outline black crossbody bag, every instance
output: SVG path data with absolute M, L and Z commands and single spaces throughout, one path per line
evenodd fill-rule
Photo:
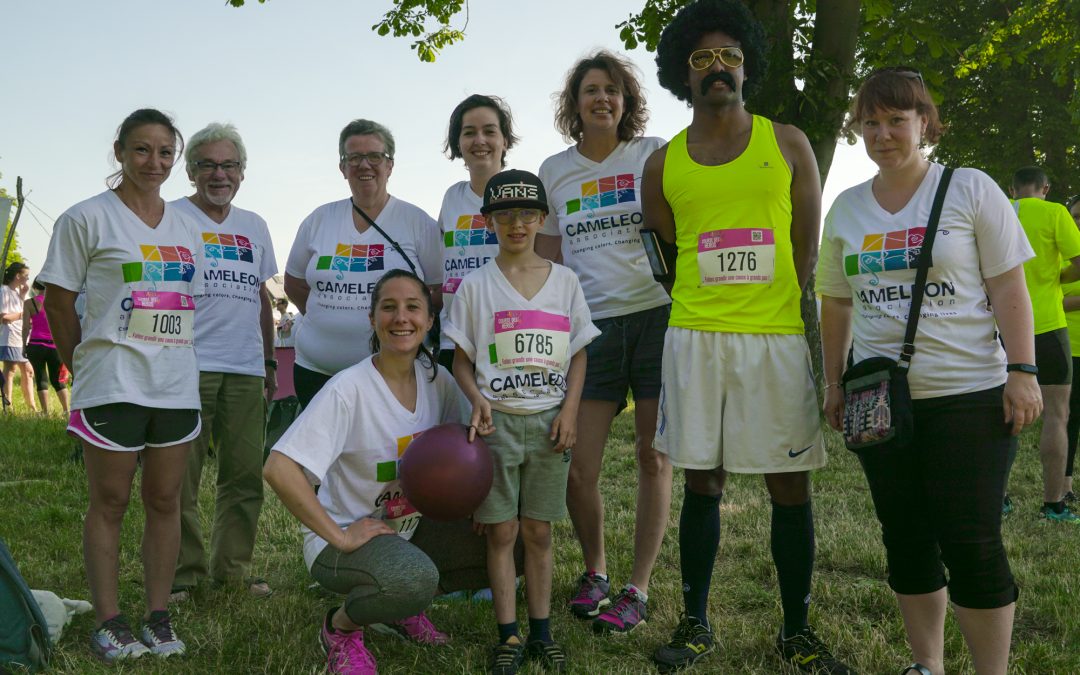
M 953 168 L 945 168 L 939 180 L 920 254 L 901 354 L 897 360 L 886 357 L 872 357 L 851 365 L 842 376 L 844 395 L 843 435 L 848 450 L 882 449 L 886 446 L 901 447 L 910 441 L 913 433 L 913 407 L 908 381 L 908 373 L 915 350 L 914 341 L 920 316 L 926 282 L 943 203 L 953 172 Z
M 366 222 L 378 232 L 405 261 L 412 273 L 420 277 L 414 264 L 396 240 L 391 237 L 350 198 L 350 203 L 355 212 L 361 216 Z M 425 338 L 433 358 L 437 360 L 441 338 L 441 325 L 439 313 L 435 313 L 432 327 Z

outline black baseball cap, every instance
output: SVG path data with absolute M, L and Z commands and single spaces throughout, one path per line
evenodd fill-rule
M 497 210 L 513 208 L 535 208 L 547 213 L 549 209 L 545 188 L 537 176 L 529 172 L 521 170 L 505 170 L 490 178 L 485 188 L 483 205 L 480 212 L 485 215 Z

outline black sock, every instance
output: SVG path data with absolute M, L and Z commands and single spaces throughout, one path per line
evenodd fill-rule
M 700 620 L 705 626 L 709 626 L 707 615 L 707 604 L 711 578 L 720 539 L 720 528 L 719 503 L 722 495 L 713 496 L 693 493 L 687 485 L 680 518 L 679 543 L 684 602 L 687 615 Z
M 530 616 L 528 620 L 529 626 L 529 641 L 539 641 L 548 644 L 553 642 L 550 631 L 550 618 L 537 619 Z
M 784 617 L 784 636 L 788 637 L 806 627 L 815 550 L 814 529 L 811 502 L 795 506 L 772 504 L 771 536 L 771 550 L 777 572 Z
M 515 636 L 520 637 L 518 623 L 515 621 L 505 624 L 500 623 L 496 625 L 498 628 L 499 642 L 504 643 L 508 641 L 510 637 Z
M 1059 501 L 1055 502 L 1044 502 L 1044 508 L 1047 509 L 1052 510 L 1054 513 L 1059 514 L 1063 513 L 1065 506 L 1064 501 Z

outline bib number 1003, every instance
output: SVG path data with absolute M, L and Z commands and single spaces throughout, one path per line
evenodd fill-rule
M 152 314 L 153 326 L 153 332 L 157 334 L 172 335 L 178 335 L 182 334 L 183 330 L 182 322 L 183 320 L 181 316 L 172 314 Z

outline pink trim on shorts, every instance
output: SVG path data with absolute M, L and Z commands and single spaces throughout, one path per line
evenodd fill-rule
M 87 422 L 81 410 L 72 410 L 69 417 L 69 422 L 66 429 L 69 434 L 95 446 L 106 450 L 120 452 L 133 452 L 142 450 L 145 446 L 129 447 L 119 445 L 102 435 L 95 432 Z

